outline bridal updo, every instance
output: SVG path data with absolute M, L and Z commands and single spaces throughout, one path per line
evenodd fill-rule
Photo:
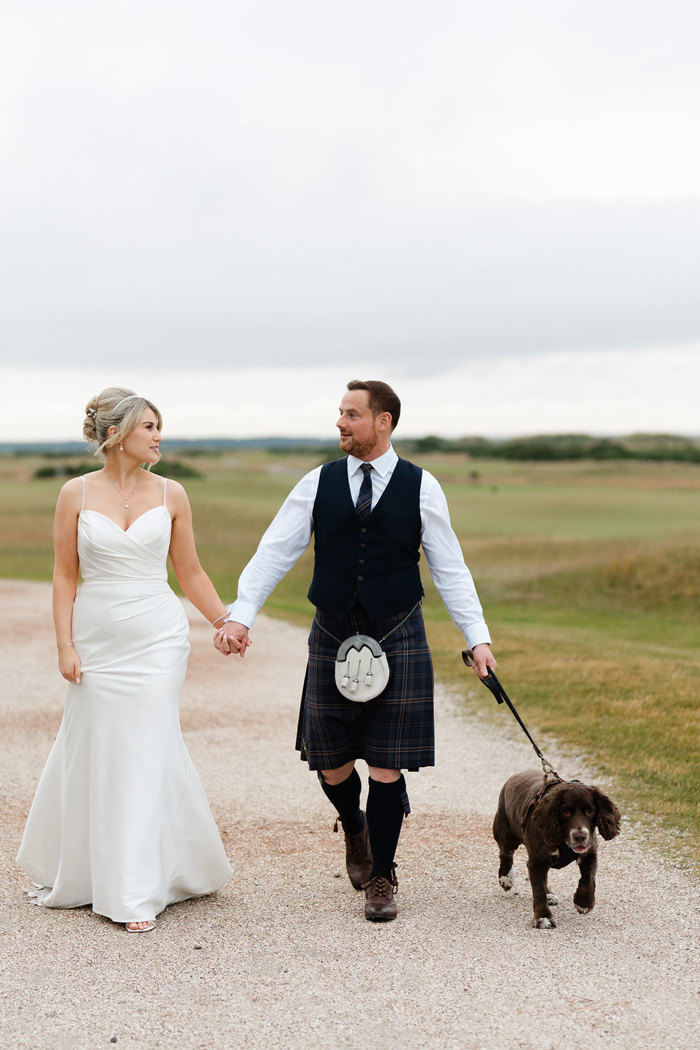
M 139 423 L 146 409 L 152 410 L 156 416 L 158 429 L 162 429 L 162 417 L 160 412 L 152 402 L 135 394 L 131 389 L 110 386 L 91 399 L 85 409 L 86 414 L 83 424 L 83 434 L 88 443 L 97 445 L 94 454 L 104 456 L 105 450 L 120 443 Z M 116 432 L 110 435 L 108 430 L 112 426 L 116 427 Z

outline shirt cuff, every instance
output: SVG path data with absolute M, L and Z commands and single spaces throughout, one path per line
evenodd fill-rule
M 491 644 L 491 638 L 487 626 L 485 622 L 471 624 L 465 631 L 465 637 L 468 647 L 472 650 L 476 645 L 483 644 Z
M 250 629 L 253 625 L 257 614 L 257 610 L 255 604 L 239 599 L 227 607 L 228 611 L 226 622 L 231 621 L 235 621 L 244 625 Z

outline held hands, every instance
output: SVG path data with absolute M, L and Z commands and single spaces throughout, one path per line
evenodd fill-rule
M 72 644 L 63 648 L 58 655 L 59 670 L 61 674 L 67 681 L 79 684 L 81 680 L 81 665 L 79 657 Z
M 253 643 L 248 634 L 248 627 L 235 621 L 226 621 L 216 632 L 213 643 L 219 652 L 226 656 L 234 654 L 244 657 L 247 647 Z
M 473 669 L 479 678 L 486 678 L 489 669 L 496 671 L 497 663 L 488 644 L 482 643 L 473 647 L 471 651 L 473 665 Z

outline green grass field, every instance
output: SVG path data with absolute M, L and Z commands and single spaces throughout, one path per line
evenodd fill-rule
M 577 752 L 577 769 L 559 772 L 592 780 L 591 770 L 612 777 L 617 802 L 630 815 L 640 820 L 655 840 L 692 867 L 700 865 L 698 793 L 698 682 L 700 675 L 700 533 L 700 465 L 629 461 L 540 463 L 470 460 L 464 455 L 422 455 L 419 462 L 438 476 L 447 493 L 454 525 L 475 578 L 493 637 L 502 681 L 537 740 L 555 736 Z M 187 481 L 201 561 L 226 600 L 234 598 L 238 574 L 286 494 L 300 475 L 316 463 L 309 456 L 237 451 L 191 461 L 206 477 Z M 52 565 L 50 524 L 60 479 L 33 480 L 33 472 L 44 459 L 0 458 L 0 577 L 50 580 Z M 463 695 L 465 705 L 498 722 L 512 717 L 462 668 L 461 641 L 425 572 L 427 625 L 438 677 Z M 264 611 L 300 624 L 309 623 L 308 586 L 311 556 L 308 552 L 269 599 Z M 523 735 L 523 768 L 537 761 Z

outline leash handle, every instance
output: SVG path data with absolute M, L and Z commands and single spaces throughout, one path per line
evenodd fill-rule
M 483 685 L 487 687 L 494 696 L 498 704 L 505 703 L 514 716 L 532 745 L 541 763 L 546 778 L 550 776 L 560 779 L 557 773 L 541 752 L 518 713 L 508 695 L 493 671 L 489 669 L 486 676 L 480 679 Z M 473 655 L 471 650 L 463 650 L 462 655 L 463 661 L 467 667 L 473 667 Z

